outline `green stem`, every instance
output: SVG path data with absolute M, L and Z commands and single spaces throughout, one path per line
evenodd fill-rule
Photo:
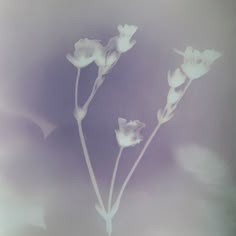
M 82 127 L 82 122 L 78 122 L 78 126 L 79 134 L 83 151 L 86 163 L 90 177 L 92 184 L 98 200 L 99 204 L 102 208 L 104 211 L 105 209 L 103 202 L 98 186 L 95 175 L 93 169 L 90 159 L 86 143 L 84 136 L 83 130 Z
M 152 141 L 154 137 L 159 129 L 161 125 L 162 124 L 158 123 L 153 131 L 149 137 L 143 148 L 135 162 L 127 176 L 123 184 L 119 193 L 116 201 L 120 202 L 120 200 L 127 185 L 132 175 L 137 167 L 143 156 L 146 150 Z
M 101 86 L 103 82 L 102 78 L 101 69 L 100 67 L 98 70 L 98 75 L 93 85 L 92 91 L 90 95 L 85 103 L 83 107 L 84 108 L 87 110 L 89 106 L 97 91 L 100 86 Z
M 75 108 L 78 108 L 79 107 L 78 102 L 78 89 L 79 85 L 78 87 L 79 83 L 80 73 L 80 68 L 78 68 L 77 73 L 75 87 Z
M 101 206 L 104 211 L 105 209 L 103 202 L 98 186 L 94 172 L 92 166 L 85 139 L 82 127 L 82 121 L 77 121 L 79 134 L 83 151 L 86 163 L 90 177 L 93 187 L 100 205 Z M 78 67 L 78 69 L 75 86 L 75 109 L 77 109 L 79 108 L 78 101 L 78 91 L 80 74 L 80 70 Z
M 115 165 L 113 172 L 112 178 L 111 182 L 109 195 L 108 206 L 108 212 L 110 212 L 112 203 L 112 198 L 114 186 L 117 172 L 119 164 L 120 159 L 123 151 L 123 148 L 121 147 L 118 154 Z

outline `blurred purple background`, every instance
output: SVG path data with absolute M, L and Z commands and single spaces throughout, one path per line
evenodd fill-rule
M 66 54 L 72 52 L 74 43 L 84 37 L 101 40 L 104 45 L 116 34 L 118 24 L 133 24 L 139 27 L 134 37 L 137 42 L 134 48 L 122 56 L 93 100 L 87 117 L 84 123 L 85 134 L 95 172 L 104 197 L 107 198 L 108 187 L 118 149 L 114 131 L 118 127 L 117 120 L 119 116 L 129 120 L 138 119 L 145 123 L 144 140 L 148 137 L 156 122 L 156 111 L 165 105 L 165 101 L 168 90 L 167 77 L 168 70 L 174 71 L 182 62 L 182 58 L 173 52 L 173 48 L 184 50 L 187 45 L 200 50 L 213 49 L 222 52 L 223 56 L 213 65 L 212 70 L 201 79 L 194 81 L 177 110 L 175 118 L 162 128 L 147 151 L 143 160 L 132 178 L 124 195 L 120 210 L 114 222 L 114 235 L 210 235 L 207 230 L 197 231 L 201 212 L 196 206 L 199 199 L 206 197 L 202 188 L 177 167 L 173 156 L 176 148 L 193 142 L 213 150 L 226 160 L 233 174 L 236 162 L 234 156 L 235 152 L 234 97 L 235 82 L 234 78 L 235 50 L 235 20 L 236 5 L 234 1 L 204 0 L 196 1 L 188 0 L 108 1 L 83 1 L 67 0 L 28 1 L 0 0 L 0 15 L 0 112 L 0 147 L 7 157 L 1 159 L 1 175 L 10 186 L 29 199 L 42 195 L 46 206 L 46 216 L 47 230 L 28 229 L 24 235 L 104 235 L 104 224 L 95 211 L 95 198 L 83 157 L 76 125 L 73 115 L 74 89 L 76 70 L 65 58 Z M 126 149 L 120 165 L 117 182 L 117 187 L 121 184 L 142 146 Z M 89 94 L 96 74 L 96 66 L 92 65 L 82 71 L 79 98 L 83 102 Z M 24 117 L 33 117 L 41 122 L 46 128 L 57 127 L 45 140 L 37 124 Z M 178 217 L 178 212 L 182 212 L 182 217 Z M 173 228 L 173 233 L 165 231 Z

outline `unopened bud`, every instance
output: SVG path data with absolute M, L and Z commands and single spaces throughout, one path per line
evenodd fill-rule
M 87 109 L 82 108 L 78 107 L 79 108 L 75 108 L 74 112 L 74 116 L 77 121 L 80 122 L 84 119 L 87 113 Z

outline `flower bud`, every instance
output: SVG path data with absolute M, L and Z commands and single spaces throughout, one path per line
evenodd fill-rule
M 75 108 L 74 112 L 74 116 L 77 121 L 80 122 L 84 119 L 87 113 L 87 109 L 82 108 L 78 107 L 79 108 Z
M 175 88 L 176 88 L 180 86 L 185 82 L 186 78 L 186 77 L 180 69 L 178 67 L 178 70 L 177 68 L 171 76 L 170 71 L 168 71 L 168 83 L 170 87 Z
M 173 88 L 170 88 L 169 92 L 167 96 L 167 104 L 172 105 L 176 104 L 178 102 L 182 95 L 182 92 L 177 91 Z

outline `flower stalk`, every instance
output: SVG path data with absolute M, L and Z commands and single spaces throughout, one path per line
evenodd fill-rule
M 116 178 L 116 174 L 117 174 L 118 167 L 122 153 L 124 149 L 125 148 L 120 147 L 118 157 L 117 155 L 116 161 L 113 172 L 110 188 L 109 194 L 108 205 L 108 211 L 111 211 L 112 201 L 113 191 Z
M 110 39 L 107 45 L 103 47 L 99 40 L 81 39 L 74 45 L 75 49 L 73 55 L 68 54 L 66 57 L 77 69 L 77 73 L 75 85 L 75 103 L 74 116 L 77 122 L 78 130 L 82 148 L 89 174 L 98 202 L 95 207 L 98 213 L 104 220 L 106 224 L 106 231 L 109 236 L 112 234 L 112 221 L 119 208 L 122 196 L 131 178 L 148 148 L 157 134 L 161 126 L 173 118 L 176 109 L 193 80 L 198 79 L 207 73 L 210 69 L 214 61 L 218 59 L 222 54 L 214 50 L 206 50 L 201 52 L 191 47 L 187 47 L 184 52 L 175 49 L 175 52 L 183 57 L 183 64 L 172 73 L 168 70 L 167 82 L 168 80 L 169 90 L 166 99 L 166 104 L 164 109 L 159 109 L 157 113 L 157 122 L 155 126 L 125 179 L 119 191 L 115 201 L 113 201 L 113 196 L 118 168 L 122 154 L 125 148 L 132 147 L 143 141 L 141 131 L 146 125 L 138 120 L 127 121 L 126 119 L 119 117 L 118 120 L 119 129 L 115 130 L 116 139 L 119 147 L 119 152 L 116 159 L 110 184 L 107 207 L 105 207 L 99 188 L 92 164 L 85 138 L 82 123 L 86 117 L 89 107 L 97 92 L 105 80 L 105 75 L 110 72 L 119 59 L 121 55 L 131 49 L 137 42 L 131 38 L 137 30 L 137 26 L 127 24 L 118 26 L 119 35 Z M 94 63 L 98 66 L 98 75 L 94 82 L 91 92 L 84 105 L 79 106 L 78 96 L 80 73 L 81 69 L 91 64 Z

